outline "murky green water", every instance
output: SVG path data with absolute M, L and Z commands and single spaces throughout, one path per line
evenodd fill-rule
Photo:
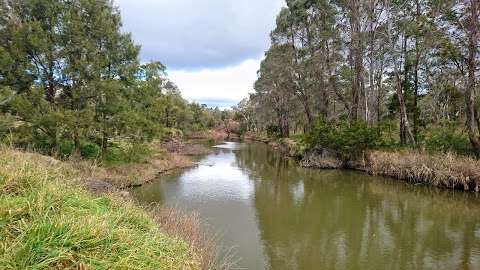
M 241 267 L 248 269 L 390 269 L 480 269 L 480 199 L 474 194 L 442 190 L 423 186 L 416 186 L 393 180 L 347 171 L 323 171 L 302 169 L 261 144 L 228 143 L 217 147 L 215 153 L 202 159 L 198 167 L 163 177 L 156 182 L 133 191 L 136 198 L 145 203 L 157 202 L 199 212 L 216 232 L 221 232 L 224 247 L 234 247 Z

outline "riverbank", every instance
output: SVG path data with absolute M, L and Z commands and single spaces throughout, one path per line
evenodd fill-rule
M 157 178 L 159 174 L 196 165 L 189 156 L 199 154 L 205 154 L 211 150 L 202 146 L 179 141 L 166 144 L 157 144 L 152 150 L 152 154 L 144 162 L 105 167 L 99 166 L 90 161 L 62 161 L 38 154 L 20 151 L 0 146 L 0 255 L 0 269 L 50 268 L 95 269 L 99 268 L 122 269 L 228 269 L 230 264 L 226 262 L 219 262 L 217 245 L 214 238 L 203 231 L 200 218 L 197 214 L 170 208 L 155 207 L 147 209 L 135 205 L 125 188 L 143 184 Z
M 395 179 L 409 182 L 415 184 L 422 184 L 435 186 L 441 188 L 451 189 L 475 192 L 480 192 L 480 161 L 470 157 L 462 156 L 450 153 L 445 154 L 424 152 L 413 150 L 398 150 L 394 151 L 378 150 L 373 150 L 365 151 L 363 154 L 354 156 L 347 160 L 342 159 L 340 154 L 328 149 L 323 148 L 319 148 L 308 150 L 291 139 L 267 140 L 253 136 L 249 136 L 248 140 L 264 142 L 287 156 L 297 159 L 302 167 L 318 169 L 349 169 L 362 171 L 371 175 L 390 177 Z
M 412 150 L 386 151 L 379 150 L 367 151 L 361 155 L 345 160 L 340 159 L 336 153 L 327 149 L 315 149 L 304 154 L 300 162 L 303 167 L 322 169 L 350 169 L 363 171 L 372 175 L 384 176 L 417 184 L 422 184 L 431 185 L 442 188 L 454 189 L 468 191 L 480 192 L 480 161 L 468 157 L 464 157 L 452 154 L 438 154 L 424 153 Z
M 81 177 L 83 182 L 89 190 L 97 194 L 107 192 L 114 190 L 123 190 L 128 188 L 140 186 L 156 179 L 160 174 L 164 174 L 177 169 L 192 167 L 196 165 L 191 158 L 195 156 L 208 154 L 212 151 L 203 145 L 181 140 L 170 140 L 163 142 L 157 142 L 149 144 L 149 153 L 142 162 L 136 162 L 117 165 L 103 166 L 99 166 L 89 161 L 75 161 L 71 164 L 82 173 Z
M 150 213 L 136 206 L 131 202 L 114 193 L 97 197 L 85 190 L 78 180 L 81 173 L 70 164 L 36 154 L 0 148 L 0 269 L 7 269 L 108 269 L 201 269 L 199 256 L 191 252 L 188 243 L 181 239 L 167 235 L 157 224 Z

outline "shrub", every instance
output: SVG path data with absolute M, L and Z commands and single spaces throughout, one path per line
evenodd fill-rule
M 366 123 L 360 122 L 350 123 L 346 121 L 336 121 L 328 122 L 320 119 L 314 126 L 310 132 L 305 137 L 305 142 L 307 143 L 307 147 L 311 149 L 318 146 L 338 152 L 343 159 L 347 159 L 368 149 L 373 149 L 382 145 L 382 135 L 381 128 L 377 127 L 368 127 Z
M 131 163 L 137 163 L 144 162 L 147 158 L 147 157 L 151 156 L 152 152 L 151 148 L 146 144 L 138 144 L 120 143 L 116 145 L 109 148 L 105 157 L 105 162 L 109 165 L 117 165 Z
M 281 135 L 280 127 L 279 126 L 274 124 L 271 124 L 266 127 L 267 136 L 270 138 L 279 138 Z
M 73 154 L 75 147 L 74 142 L 70 140 L 61 140 L 59 144 L 59 153 L 62 158 L 65 158 L 70 156 Z
M 452 124 L 451 126 L 444 128 L 438 128 L 430 130 L 425 137 L 424 145 L 427 150 L 431 152 L 453 152 L 458 154 L 467 155 L 471 154 L 472 151 L 470 142 L 467 136 L 458 131 Z
M 2 140 L 10 133 L 14 126 L 14 120 L 11 116 L 3 114 L 0 111 L 0 141 Z
M 101 151 L 100 147 L 96 144 L 88 142 L 84 142 L 86 143 L 82 143 L 81 148 L 81 153 L 82 157 L 89 159 L 96 158 L 100 155 Z
M 164 137 L 169 138 L 177 139 L 178 138 L 182 138 L 184 136 L 183 131 L 175 128 L 167 128 L 165 129 L 164 130 Z

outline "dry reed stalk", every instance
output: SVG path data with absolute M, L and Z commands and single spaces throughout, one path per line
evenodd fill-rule
M 189 244 L 191 254 L 196 256 L 195 260 L 200 262 L 201 269 L 210 270 L 221 270 L 234 269 L 236 264 L 234 260 L 234 254 L 231 252 L 222 252 L 222 251 L 218 244 L 218 236 L 207 233 L 204 226 L 202 224 L 199 214 L 194 212 L 190 213 L 177 208 L 159 207 L 152 207 L 150 211 L 158 223 L 160 228 L 168 235 L 182 240 Z
M 385 151 L 374 151 L 369 154 L 369 165 L 367 169 L 371 174 L 388 176 L 416 183 L 425 183 L 440 187 L 456 189 L 462 189 L 468 191 L 480 192 L 480 161 L 467 157 L 462 157 L 452 154 L 430 154 L 413 151 L 383 152 Z

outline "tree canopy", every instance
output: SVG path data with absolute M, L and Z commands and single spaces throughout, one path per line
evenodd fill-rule
M 460 149 L 471 148 L 467 152 L 480 157 L 480 104 L 478 83 L 479 55 L 479 2 L 474 0 L 463 1 L 443 0 L 428 1 L 418 0 L 385 1 L 380 0 L 286 0 L 286 6 L 277 17 L 276 27 L 271 34 L 272 45 L 265 55 L 255 87 L 255 91 L 241 109 L 243 115 L 248 114 L 250 131 L 260 131 L 271 125 L 278 126 L 282 136 L 310 130 L 316 121 L 334 121 L 346 119 L 353 125 L 357 122 L 364 122 L 370 127 L 380 126 L 386 122 L 396 123 L 398 131 L 395 139 L 399 145 L 426 147 L 442 142 L 444 146 L 456 144 L 452 140 L 465 142 Z

